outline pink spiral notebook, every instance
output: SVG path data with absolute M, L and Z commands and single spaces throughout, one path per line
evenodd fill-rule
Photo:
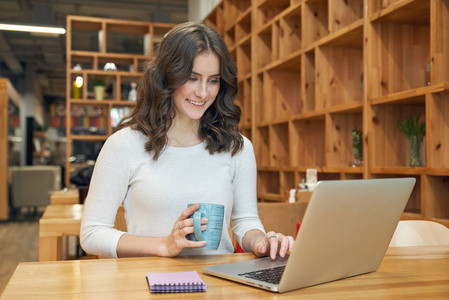
M 176 293 L 199 292 L 206 292 L 206 284 L 202 280 L 196 271 L 190 271 L 188 272 L 180 272 L 158 273 L 147 273 L 146 277 L 150 288 L 150 293 Z

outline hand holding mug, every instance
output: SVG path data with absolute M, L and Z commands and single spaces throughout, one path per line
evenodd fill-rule
M 187 239 L 186 236 L 190 234 L 194 233 L 193 219 L 188 217 L 195 213 L 199 209 L 199 204 L 195 204 L 190 206 L 182 212 L 180 216 L 176 221 L 169 236 L 166 238 L 166 242 L 165 244 L 167 256 L 171 257 L 176 256 L 185 248 L 196 248 L 201 247 L 206 245 L 208 243 L 205 241 L 192 241 Z M 206 230 L 207 227 L 206 224 L 208 222 L 207 218 L 201 218 L 199 221 L 199 225 L 201 230 Z
M 208 243 L 202 246 L 194 249 L 211 250 L 217 250 L 219 246 L 221 239 L 223 226 L 224 214 L 225 209 L 223 205 L 208 203 L 200 203 L 198 209 L 188 218 L 194 221 L 193 222 L 194 232 L 188 235 L 188 239 L 192 241 L 205 241 Z M 207 227 L 204 231 L 200 226 L 200 220 L 203 218 L 207 218 Z M 190 204 L 187 206 L 191 207 L 199 204 Z

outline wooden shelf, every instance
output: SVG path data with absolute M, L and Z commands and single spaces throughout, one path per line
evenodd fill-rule
M 112 134 L 117 122 L 117 117 L 121 118 L 135 106 L 135 102 L 126 100 L 132 83 L 138 83 L 142 77 L 142 64 L 152 56 L 156 47 L 162 38 L 175 24 L 156 23 L 77 16 L 67 16 L 67 65 L 66 69 L 68 78 L 66 93 L 67 103 L 67 115 L 73 117 L 67 119 L 67 136 L 66 157 L 68 162 L 70 156 L 77 155 L 71 142 L 86 143 L 91 143 L 94 148 L 101 147 L 102 143 Z M 135 41 L 137 45 L 143 45 L 136 53 L 119 53 L 112 42 L 117 35 L 126 35 L 128 39 Z M 106 91 L 104 99 L 95 101 L 92 80 L 97 78 L 106 79 Z M 96 51 L 86 51 L 86 49 L 78 49 L 76 40 L 80 38 L 88 38 L 98 41 Z M 75 98 L 72 89 L 72 83 L 80 76 L 83 83 Z M 66 186 L 70 185 L 69 181 L 71 166 L 67 162 L 66 171 Z M 116 68 L 113 72 L 104 70 L 106 63 L 113 63 Z M 89 132 L 102 134 L 84 134 Z M 74 109 L 75 117 L 71 115 Z
M 0 78 L 0 221 L 6 221 L 9 217 L 9 190 L 8 185 L 10 181 L 10 175 L 8 170 L 9 142 L 10 141 L 8 132 L 11 127 L 12 129 L 11 118 L 12 118 L 9 114 L 11 106 L 19 109 L 18 114 L 20 113 L 20 96 L 19 94 L 9 80 L 5 78 Z
M 307 168 L 317 168 L 318 180 L 409 177 L 415 177 L 418 181 L 402 218 L 435 220 L 449 227 L 449 205 L 445 198 L 449 193 L 449 60 L 449 0 L 264 0 L 244 1 L 244 9 L 236 9 L 236 0 L 222 0 L 205 20 L 227 39 L 237 62 L 240 91 L 236 101 L 242 109 L 241 130 L 253 141 L 258 167 L 258 198 L 262 201 L 284 201 L 283 190 L 293 188 L 304 178 Z M 417 117 L 426 122 L 426 135 L 423 147 L 424 167 L 408 167 L 409 142 L 396 124 L 406 117 Z M 363 164 L 353 168 L 352 131 L 355 127 L 363 130 Z

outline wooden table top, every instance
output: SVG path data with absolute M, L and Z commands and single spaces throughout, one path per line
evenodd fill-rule
M 253 259 L 253 254 L 237 254 L 202 256 L 193 256 L 174 258 L 158 258 L 96 259 L 90 260 L 20 263 L 0 299 L 140 299 L 181 297 L 198 299 L 215 298 L 228 298 L 245 299 L 251 298 L 272 299 L 284 298 L 299 299 L 384 299 L 388 298 L 401 299 L 449 299 L 449 245 L 445 246 L 389 248 L 379 269 L 375 272 L 281 294 L 267 291 L 202 274 L 201 268 L 210 265 Z M 167 294 L 151 294 L 145 277 L 147 272 L 175 272 L 196 270 L 207 285 L 207 293 Z
M 81 204 L 72 204 L 68 205 L 48 205 L 45 210 L 43 216 L 42 214 L 41 220 L 58 219 L 60 219 L 81 220 L 83 211 L 83 205 Z
M 43 215 L 39 221 L 39 237 L 49 237 L 66 236 L 73 235 L 77 236 L 79 235 L 84 205 L 80 204 L 73 204 L 71 205 L 48 205 L 45 210 Z
M 70 189 L 66 190 L 54 191 L 50 192 L 50 204 L 54 205 L 57 204 L 61 205 L 68 204 L 79 204 L 79 193 L 78 189 Z

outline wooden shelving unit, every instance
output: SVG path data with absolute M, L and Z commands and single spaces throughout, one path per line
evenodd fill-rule
M 66 100 L 67 114 L 66 179 L 66 186 L 70 185 L 70 172 L 73 171 L 75 165 L 80 166 L 77 162 L 73 163 L 69 162 L 69 157 L 78 155 L 74 151 L 73 142 L 85 142 L 89 143 L 104 142 L 114 129 L 114 118 L 111 114 L 113 110 L 131 108 L 136 104 L 128 99 L 128 92 L 131 83 L 138 83 L 143 75 L 141 65 L 153 55 L 155 49 L 162 38 L 175 24 L 144 22 L 77 16 L 67 16 L 67 38 L 66 42 L 67 52 L 67 79 Z M 92 80 L 100 78 L 106 80 L 107 90 L 103 100 L 95 100 L 94 96 Z M 121 53 L 117 51 L 116 41 L 126 35 L 127 41 L 136 45 L 134 53 Z M 77 39 L 90 39 L 95 47 L 96 51 L 79 48 Z M 78 94 L 75 98 L 71 87 L 77 77 L 81 77 L 83 82 Z M 113 71 L 105 71 L 104 68 L 107 63 L 113 63 L 117 68 Z M 73 118 L 74 114 L 78 116 L 76 125 Z
M 407 219 L 432 219 L 449 227 L 449 0 L 248 0 L 244 1 L 224 0 L 206 17 L 205 22 L 214 27 L 223 35 L 239 66 L 239 93 L 237 102 L 242 108 L 243 114 L 240 126 L 242 133 L 251 139 L 254 145 L 258 167 L 258 197 L 260 201 L 284 201 L 283 190 L 293 188 L 304 178 L 308 168 L 318 168 L 318 180 L 403 177 L 410 176 L 417 178 L 417 183 L 402 218 Z M 421 167 L 408 167 L 409 143 L 396 123 L 409 116 L 417 117 L 426 122 L 426 135 L 423 148 L 425 165 Z M 364 141 L 363 150 L 363 165 L 354 167 L 351 131 L 356 128 L 362 129 Z
M 9 191 L 8 185 L 10 181 L 8 169 L 8 152 L 9 132 L 10 122 L 9 109 L 11 105 L 18 107 L 20 110 L 20 96 L 9 80 L 5 78 L 0 78 L 0 221 L 6 221 L 9 217 Z

